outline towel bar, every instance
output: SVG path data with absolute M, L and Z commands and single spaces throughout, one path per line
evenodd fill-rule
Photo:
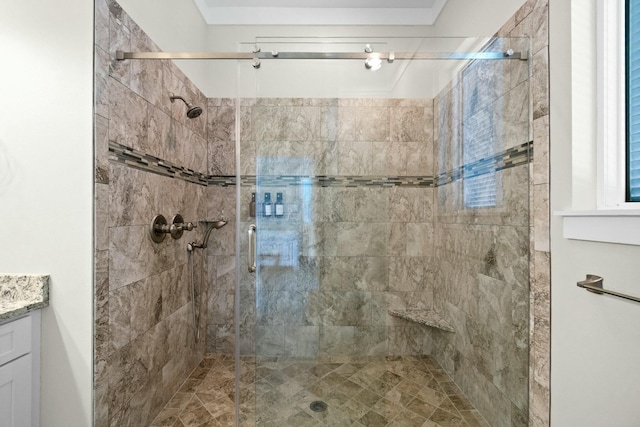
M 640 302 L 640 298 L 632 296 L 618 292 L 609 290 L 603 288 L 603 278 L 597 275 L 587 274 L 586 280 L 577 282 L 577 286 L 584 288 L 588 291 L 598 294 L 606 294 L 614 296 L 620 298 L 630 300 L 636 302 Z

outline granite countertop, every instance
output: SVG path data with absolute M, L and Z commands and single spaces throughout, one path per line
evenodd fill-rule
M 45 307 L 49 305 L 49 275 L 18 275 L 0 274 L 0 322 L 13 319 L 32 311 Z

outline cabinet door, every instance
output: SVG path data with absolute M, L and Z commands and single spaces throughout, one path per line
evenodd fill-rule
M 5 364 L 23 355 L 31 352 L 32 341 L 33 317 L 29 315 L 19 319 L 0 325 L 0 366 Z
M 0 427 L 22 427 L 31 425 L 31 353 L 0 367 L 0 415 Z

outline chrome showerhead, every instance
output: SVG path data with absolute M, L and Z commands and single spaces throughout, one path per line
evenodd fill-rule
M 175 99 L 179 99 L 183 101 L 187 107 L 187 112 L 186 114 L 188 118 L 192 119 L 197 117 L 201 115 L 203 111 L 201 107 L 195 106 L 186 101 L 183 97 L 179 96 L 171 95 L 170 98 L 171 102 L 173 103 Z
M 201 107 L 195 106 L 191 106 L 193 107 L 188 108 L 187 113 L 187 117 L 192 119 L 197 117 L 201 115 L 203 111 Z

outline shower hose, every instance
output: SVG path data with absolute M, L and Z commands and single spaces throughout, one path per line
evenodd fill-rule
M 198 343 L 200 338 L 200 330 L 199 326 L 200 310 L 196 310 L 195 289 L 194 264 L 194 249 L 192 245 L 188 245 L 187 249 L 189 257 L 190 278 L 191 290 L 191 300 L 193 320 L 194 336 L 195 342 Z M 201 279 L 204 277 L 204 260 L 201 263 L 202 268 Z

